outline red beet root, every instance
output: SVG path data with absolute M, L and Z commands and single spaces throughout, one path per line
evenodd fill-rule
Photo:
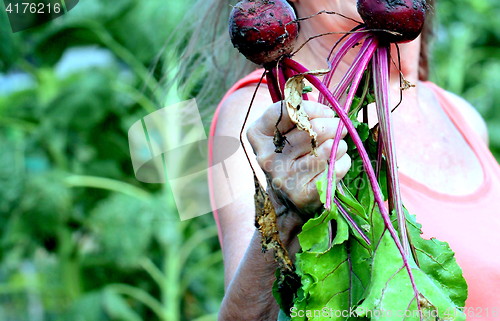
M 357 6 L 358 12 L 369 29 L 380 29 L 398 33 L 398 35 L 386 32 L 379 32 L 381 39 L 390 42 L 408 42 L 415 39 L 420 33 L 424 25 L 427 7 L 425 0 L 357 0 Z
M 292 7 L 284 0 L 243 0 L 236 4 L 231 13 L 229 23 L 229 29 L 232 43 L 247 59 L 259 65 L 264 65 L 278 60 L 281 56 L 288 55 L 292 52 L 294 45 L 298 35 L 298 24 L 294 21 L 296 17 Z

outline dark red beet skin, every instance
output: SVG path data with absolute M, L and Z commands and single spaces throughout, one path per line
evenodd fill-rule
M 287 55 L 291 53 L 298 35 L 298 25 L 295 21 L 296 17 L 292 7 L 284 0 L 243 0 L 236 4 L 231 13 L 229 23 L 229 30 L 232 43 L 247 59 L 259 65 L 264 65 L 276 61 L 282 56 Z
M 427 6 L 425 0 L 357 0 L 357 7 L 358 11 L 368 29 L 382 29 L 398 33 L 400 36 L 385 32 L 379 32 L 381 39 L 390 42 L 408 42 L 415 39 L 419 35 L 423 28 L 426 15 Z

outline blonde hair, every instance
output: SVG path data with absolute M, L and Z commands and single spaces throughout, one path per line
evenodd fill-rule
M 166 66 L 176 68 L 177 72 L 173 80 L 177 83 L 181 97 L 185 99 L 196 97 L 205 122 L 209 121 L 216 106 L 224 94 L 236 81 L 258 67 L 252 64 L 232 46 L 229 36 L 227 21 L 232 8 L 230 3 L 237 3 L 233 0 L 197 0 L 176 30 L 176 37 L 172 42 L 180 60 L 180 66 Z

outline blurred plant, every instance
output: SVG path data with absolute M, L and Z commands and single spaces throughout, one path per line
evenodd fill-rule
M 0 320 L 195 320 L 214 320 L 222 296 L 223 286 L 221 255 L 212 218 L 207 215 L 181 223 L 167 185 L 140 184 L 134 177 L 128 149 L 127 132 L 132 124 L 173 98 L 159 86 L 163 65 L 155 62 L 159 54 L 169 49 L 166 41 L 178 22 L 186 2 L 123 0 L 115 1 L 85 0 L 68 14 L 42 27 L 15 34 L 7 28 L 0 28 L 0 132 L 0 181 Z M 2 10 L 0 24 L 7 27 L 6 16 Z M 168 128 L 173 136 L 178 129 Z
M 463 97 L 476 107 L 487 122 L 490 140 L 490 148 L 500 162 L 500 108 L 500 84 L 499 80 L 500 70 L 500 33 L 499 22 L 497 18 L 500 14 L 500 3 L 495 0 L 438 0 L 437 5 L 437 17 L 439 21 L 434 49 L 434 57 L 432 79 L 441 86 Z

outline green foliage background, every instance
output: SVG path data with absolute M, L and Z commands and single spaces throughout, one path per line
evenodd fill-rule
M 169 44 L 167 40 L 177 25 L 188 3 L 168 0 L 83 0 L 66 15 L 43 26 L 12 35 L 5 13 L 0 14 L 0 68 L 3 74 L 0 91 L 0 281 L 0 320 L 131 320 L 215 320 L 223 291 L 222 257 L 216 235 L 216 229 L 210 214 L 181 223 L 167 184 L 142 184 L 135 179 L 130 158 L 127 133 L 133 123 L 176 98 L 160 85 L 164 63 L 177 63 L 167 52 Z M 166 58 L 157 64 L 157 57 L 163 54 Z
M 500 160 L 500 102 L 500 22 L 497 18 L 500 14 L 500 2 L 495 0 L 437 0 L 436 12 L 439 24 L 437 26 L 433 54 L 433 62 L 431 66 L 431 79 L 444 88 L 458 94 L 470 102 L 480 113 L 487 123 L 490 141 L 490 148 L 498 160 Z
M 5 13 L 0 14 L 0 166 L 0 320 L 214 320 L 223 294 L 222 258 L 213 220 L 209 214 L 181 223 L 167 185 L 143 184 L 134 179 L 128 148 L 127 131 L 133 123 L 166 103 L 178 99 L 162 84 L 163 70 L 178 63 L 168 40 L 190 3 L 171 0 L 84 0 L 68 14 L 46 25 L 16 34 L 11 33 Z M 488 124 L 492 151 L 500 158 L 500 79 L 500 7 L 497 0 L 440 0 L 437 8 L 439 24 L 434 47 L 432 79 L 440 85 L 466 98 L 479 110 Z M 67 63 L 68 50 L 83 46 L 101 58 L 98 63 L 88 64 L 92 57 L 81 55 Z

